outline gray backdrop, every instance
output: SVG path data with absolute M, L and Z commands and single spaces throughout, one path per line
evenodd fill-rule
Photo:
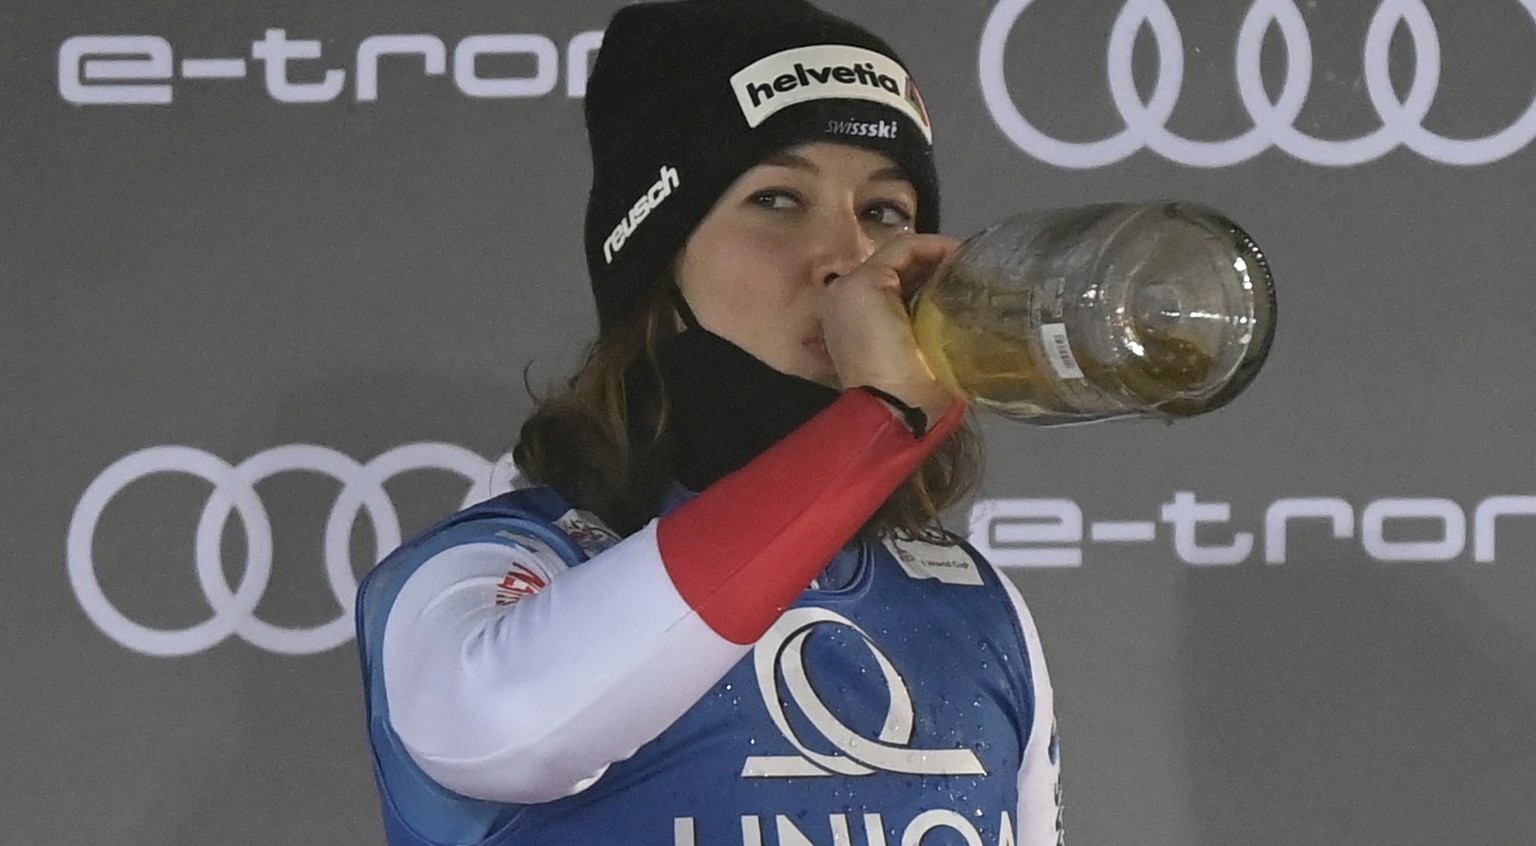
M 6 843 L 235 844 L 381 843 L 346 608 L 352 582 L 388 543 L 511 475 L 499 461 L 531 403 L 524 389 L 562 378 L 594 326 L 578 241 L 587 174 L 579 98 L 588 51 L 616 3 L 60 3 L 0 8 L 0 292 L 3 571 L 4 767 L 0 769 L 0 840 Z M 887 35 L 914 68 L 936 122 L 949 233 L 962 235 L 1020 209 L 1175 196 L 1212 203 L 1245 224 L 1269 253 L 1281 288 L 1281 328 L 1267 370 L 1224 412 L 1173 426 L 1131 422 L 1053 431 L 988 420 L 989 475 L 973 527 L 1027 593 L 1059 690 L 1069 841 L 1080 844 L 1520 844 L 1536 826 L 1536 497 L 1528 439 L 1536 256 L 1536 0 L 1248 0 L 963 0 L 940 3 L 825 2 Z M 1151 541 L 1095 540 L 1095 522 L 1139 521 Z

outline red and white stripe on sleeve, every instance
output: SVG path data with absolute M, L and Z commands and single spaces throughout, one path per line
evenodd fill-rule
M 406 582 L 389 613 L 382 648 L 391 726 L 422 771 L 446 787 L 469 797 L 523 804 L 548 801 L 580 791 L 668 727 L 725 675 L 931 450 L 959 425 L 964 410 L 958 404 L 922 439 L 914 438 L 883 401 L 861 391 L 850 392 L 742 469 L 715 484 L 688 503 L 581 565 L 567 569 L 557 554 L 531 538 L 516 538 L 518 546 L 492 541 L 454 546 L 426 561 Z M 498 590 L 514 571 L 517 602 L 497 604 Z

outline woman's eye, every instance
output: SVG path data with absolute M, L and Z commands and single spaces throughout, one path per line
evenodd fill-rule
M 770 189 L 757 192 L 751 196 L 750 201 L 754 205 L 771 210 L 788 210 L 798 208 L 802 205 L 799 197 L 792 192 L 780 189 Z
M 865 212 L 865 218 L 880 226 L 894 228 L 910 228 L 914 217 L 903 207 L 894 203 L 883 202 L 870 205 Z

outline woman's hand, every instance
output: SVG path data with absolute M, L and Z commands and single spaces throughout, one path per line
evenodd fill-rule
M 901 234 L 885 242 L 855 271 L 829 280 L 822 302 L 822 327 L 827 348 L 843 388 L 866 385 L 883 390 L 924 411 L 930 421 L 937 421 L 957 398 L 938 382 L 917 347 L 905 298 L 926 283 L 937 267 L 959 247 L 957 239 L 935 234 Z

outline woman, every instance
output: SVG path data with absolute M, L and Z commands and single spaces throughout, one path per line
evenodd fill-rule
M 1031 619 L 1009 582 L 932 521 L 976 472 L 962 404 L 933 379 L 913 340 L 902 298 L 957 246 L 934 232 L 939 212 L 927 111 L 894 52 L 867 31 L 796 0 L 686 0 L 626 7 L 614 16 L 594 68 L 585 105 L 594 166 L 585 237 L 601 332 L 582 370 L 526 422 L 516 455 L 525 474 L 543 486 L 509 493 L 454 516 L 393 552 L 365 581 L 357 604 L 370 732 L 391 844 L 1046 844 L 1060 839 L 1051 691 Z

